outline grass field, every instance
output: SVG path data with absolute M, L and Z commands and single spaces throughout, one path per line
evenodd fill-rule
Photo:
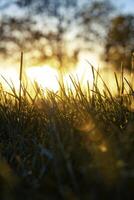
M 32 97 L 21 82 L 20 91 L 18 95 L 14 87 L 8 83 L 11 87 L 12 93 L 6 93 L 1 85 L 0 94 L 0 185 L 0 199 L 5 200 L 31 200 L 42 200 L 46 199 L 51 200 L 58 200 L 62 199 L 69 200 L 99 200 L 122 199 L 126 200 L 134 199 L 134 125 L 133 96 L 134 92 L 131 84 L 131 80 L 127 80 L 122 69 L 120 79 L 115 73 L 115 79 L 117 87 L 117 96 L 113 95 L 97 71 L 91 65 L 94 79 L 94 83 L 91 89 L 88 83 L 86 92 L 83 91 L 79 82 L 70 76 L 75 89 L 74 94 L 71 89 L 65 90 L 64 85 L 59 86 L 61 89 L 60 94 L 48 91 L 46 96 L 43 96 L 41 88 L 35 83 L 35 97 Z M 97 86 L 98 79 L 102 79 L 104 89 L 101 93 L 98 84 Z

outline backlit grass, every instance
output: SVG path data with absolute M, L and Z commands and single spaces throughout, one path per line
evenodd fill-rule
M 46 96 L 36 82 L 33 86 L 36 95 L 32 97 L 20 77 L 20 88 L 19 95 L 11 83 L 7 84 L 11 87 L 12 93 L 6 92 L 1 85 L 0 94 L 0 180 L 1 184 L 0 199 L 42 199 L 66 199 L 70 200 L 75 199 L 94 200 L 103 199 L 131 199 L 134 189 L 134 161 L 133 157 L 134 147 L 134 123 L 133 100 L 133 89 L 131 81 L 126 79 L 122 69 L 120 79 L 115 73 L 115 79 L 117 87 L 117 96 L 113 95 L 103 80 L 100 73 L 91 66 L 94 80 L 92 87 L 87 81 L 87 87 L 85 91 L 81 87 L 81 83 L 73 77 L 69 76 L 75 90 L 65 89 L 64 84 L 60 84 L 60 92 L 56 93 L 48 90 Z M 104 88 L 101 92 L 98 84 L 98 80 L 102 81 Z M 20 76 L 22 78 L 22 61 Z

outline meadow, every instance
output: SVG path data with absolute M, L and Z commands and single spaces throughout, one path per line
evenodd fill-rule
M 70 76 L 70 79 L 74 87 L 74 91 L 65 88 L 64 84 L 60 84 L 60 93 L 54 92 L 48 90 L 44 97 L 42 90 L 36 82 L 33 86 L 35 93 L 35 97 L 31 96 L 21 79 L 22 73 L 22 64 L 20 70 L 20 89 L 18 94 L 13 85 L 9 83 L 8 84 L 12 92 L 6 92 L 1 85 L 0 90 L 0 182 L 1 186 L 0 193 L 0 199 L 5 200 L 30 199 L 37 200 L 57 200 L 61 199 L 70 200 L 108 200 L 112 199 L 119 200 L 127 200 L 134 199 L 134 159 L 133 155 L 134 151 L 134 109 L 133 111 L 134 92 L 132 84 L 132 80 L 127 80 L 122 68 L 120 74 L 119 78 L 115 72 L 116 91 L 116 95 L 110 91 L 100 74 L 93 66 L 88 66 L 92 69 L 93 81 L 92 87 L 87 81 L 87 86 L 86 91 L 82 89 L 81 84 L 78 80 Z M 101 92 L 98 83 L 100 79 L 104 87 Z

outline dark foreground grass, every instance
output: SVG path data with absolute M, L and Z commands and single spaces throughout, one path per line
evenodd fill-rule
M 37 85 L 35 86 L 36 94 L 34 98 L 30 96 L 27 90 L 21 84 L 21 90 L 18 96 L 13 86 L 11 86 L 13 93 L 9 94 L 1 88 L 0 95 L 0 199 L 5 200 L 31 200 L 42 200 L 46 199 L 51 200 L 61 199 L 70 200 L 108 200 L 113 199 L 117 200 L 122 199 L 126 200 L 134 199 L 134 113 L 132 108 L 133 98 L 133 90 L 129 81 L 125 79 L 123 74 L 120 84 L 116 73 L 115 80 L 117 84 L 117 96 L 113 96 L 104 82 L 104 90 L 101 94 L 97 85 L 97 79 L 102 77 L 93 69 L 94 83 L 93 88 L 89 88 L 89 84 L 87 84 L 87 92 L 82 91 L 80 83 L 72 78 L 75 90 L 74 94 L 71 89 L 65 90 L 62 84 L 60 95 L 49 91 L 46 98 L 42 95 L 42 91 Z M 129 86 L 129 90 L 127 93 L 125 85 Z

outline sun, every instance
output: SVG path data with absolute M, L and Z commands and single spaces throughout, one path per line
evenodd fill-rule
M 48 65 L 43 65 L 45 66 L 40 66 L 28 67 L 26 70 L 27 79 L 31 81 L 30 82 L 34 83 L 36 81 L 41 88 L 45 91 L 45 90 L 49 90 L 54 92 L 58 92 L 60 90 L 60 86 L 59 82 L 61 82 L 60 78 L 59 71 Z M 68 88 L 75 92 L 75 88 L 71 79 L 70 76 L 76 80 L 78 80 L 80 83 L 82 88 L 86 88 L 87 86 L 87 82 L 89 82 L 91 86 L 92 85 L 93 79 L 91 69 L 87 63 L 85 62 L 79 62 L 77 66 L 70 71 L 63 73 L 63 78 L 64 86 L 66 90 L 66 93 Z
M 29 67 L 26 71 L 27 78 L 32 82 L 36 81 L 41 88 L 45 90 L 46 90 L 46 89 L 51 91 L 56 92 L 59 90 L 58 75 L 58 71 L 55 69 L 47 65 L 43 65 L 45 66 L 41 66 Z
M 45 95 L 47 92 L 47 90 L 60 93 L 60 85 L 61 81 L 63 81 L 66 92 L 68 91 L 68 88 L 75 92 L 75 88 L 73 83 L 72 80 L 73 79 L 80 82 L 81 87 L 85 89 L 86 89 L 87 85 L 87 81 L 91 86 L 93 81 L 92 73 L 91 69 L 88 63 L 82 61 L 78 63 L 76 67 L 72 68 L 72 70 L 68 70 L 68 72 L 63 73 L 63 79 L 64 80 L 60 80 L 61 76 L 60 72 L 55 68 L 48 65 L 38 66 L 32 66 L 24 69 L 23 71 L 23 75 L 22 82 L 24 81 L 24 75 L 26 75 L 25 77 L 28 84 L 27 88 L 31 95 L 35 94 L 34 93 L 33 86 L 34 82 L 37 82 L 38 86 L 42 89 L 43 89 Z M 15 88 L 16 92 L 19 92 L 20 87 L 19 72 L 17 72 L 17 68 L 15 67 L 8 67 L 4 69 L 0 69 L 0 75 L 2 75 L 0 80 L 5 89 L 9 91 L 10 89 L 11 91 L 10 86 Z

